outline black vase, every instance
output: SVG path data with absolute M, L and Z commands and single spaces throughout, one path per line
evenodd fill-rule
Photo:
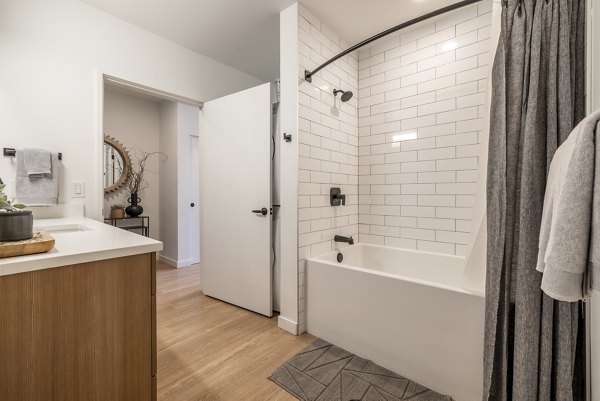
M 142 214 L 143 212 L 143 207 L 137 203 L 142 201 L 141 200 L 137 195 L 137 192 L 132 194 L 128 201 L 130 204 L 125 210 L 128 216 L 132 217 L 136 217 Z

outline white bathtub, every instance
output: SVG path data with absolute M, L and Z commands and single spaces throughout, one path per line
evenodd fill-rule
M 482 397 L 484 303 L 484 285 L 481 274 L 477 277 L 464 272 L 465 258 L 372 245 L 358 244 L 342 249 L 343 263 L 336 261 L 337 251 L 308 259 L 306 269 L 307 331 L 441 393 L 452 396 L 455 401 L 480 401 Z

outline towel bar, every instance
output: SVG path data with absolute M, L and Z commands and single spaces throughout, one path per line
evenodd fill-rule
M 16 155 L 16 149 L 12 148 L 3 148 L 3 155 L 6 157 L 15 157 Z M 62 162 L 62 153 L 59 152 L 58 155 L 58 160 L 61 160 Z

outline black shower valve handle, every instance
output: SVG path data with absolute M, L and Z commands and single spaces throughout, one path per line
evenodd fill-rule
M 330 205 L 332 206 L 336 206 L 345 205 L 346 201 L 346 195 L 341 193 L 341 189 L 337 187 L 333 187 L 335 188 L 330 188 Z

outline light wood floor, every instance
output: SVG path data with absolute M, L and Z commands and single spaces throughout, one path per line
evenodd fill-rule
M 291 401 L 296 399 L 266 378 L 273 370 L 315 339 L 311 335 L 294 336 L 278 328 L 276 318 L 268 318 L 205 296 L 200 290 L 200 277 L 198 265 L 178 270 L 158 262 L 157 271 L 158 378 L 158 401 L 165 401 Z

